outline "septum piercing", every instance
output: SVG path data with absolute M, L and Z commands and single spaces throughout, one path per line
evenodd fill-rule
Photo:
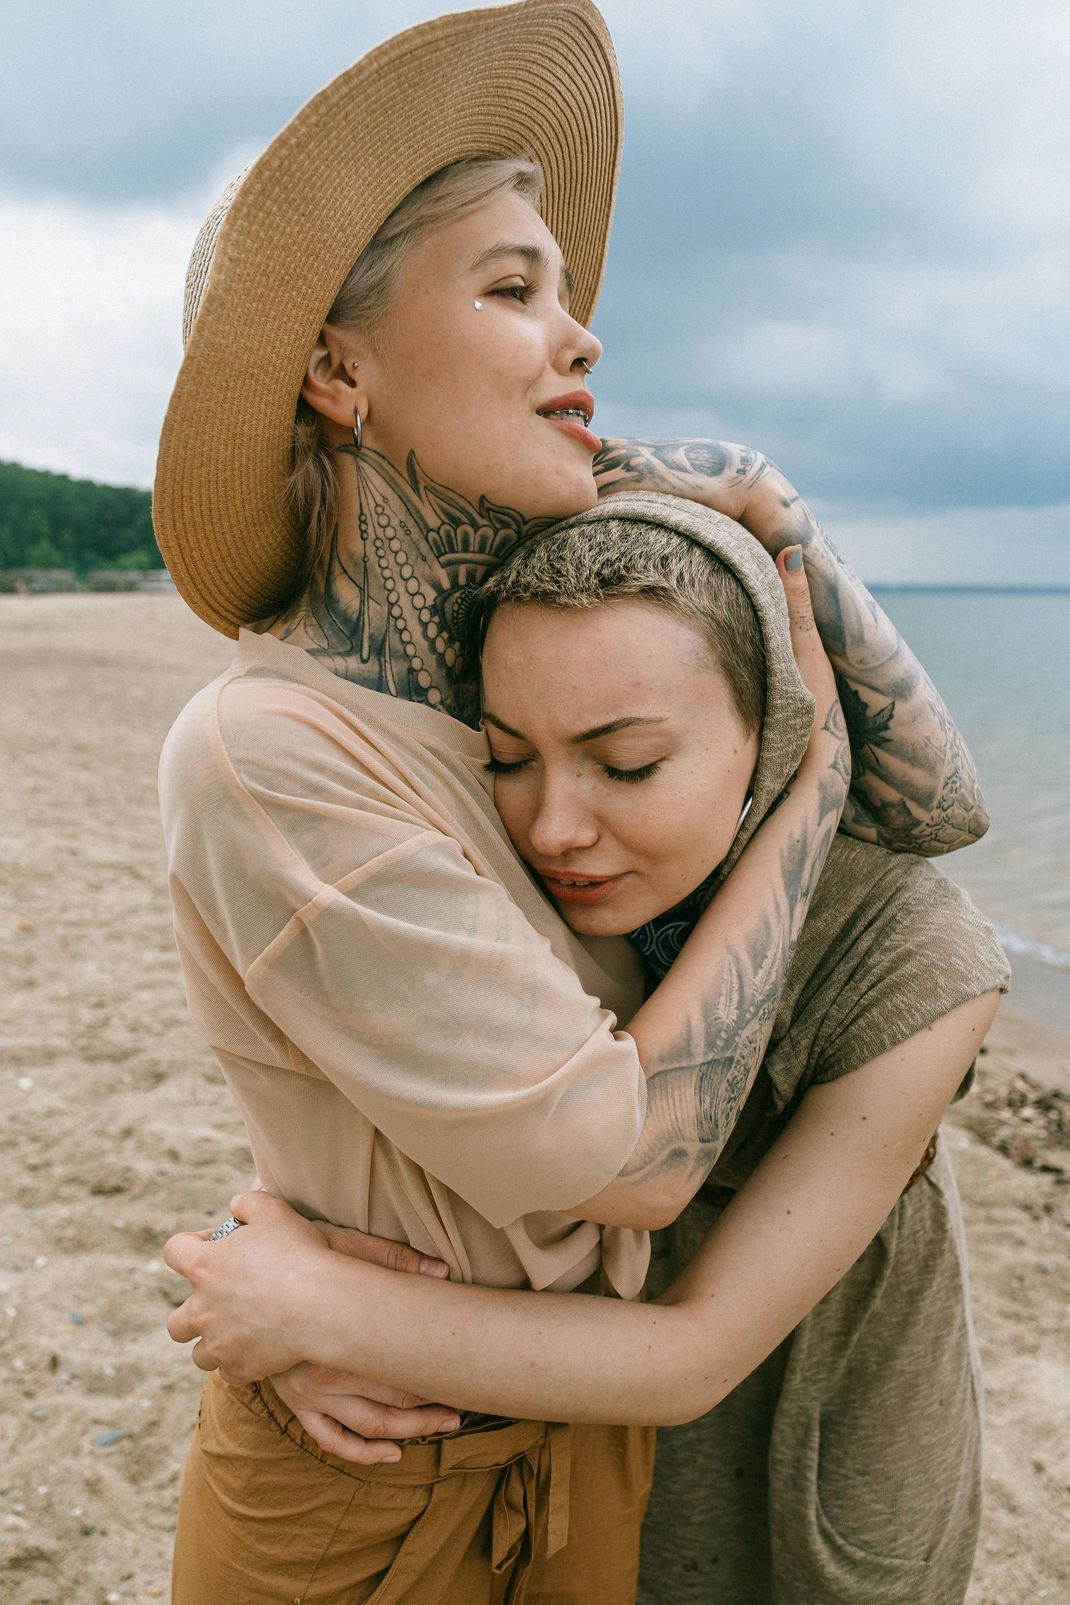
M 586 375 L 590 375 L 592 371 L 592 366 L 584 358 L 580 357 L 576 359 L 583 368 Z

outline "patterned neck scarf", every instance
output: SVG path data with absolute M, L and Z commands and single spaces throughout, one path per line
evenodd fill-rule
M 658 982 L 664 978 L 712 896 L 717 876 L 716 870 L 679 904 L 629 934 L 629 938 Z
M 715 891 L 720 871 L 718 867 L 694 891 L 674 907 L 629 934 L 628 938 L 639 952 L 658 983 L 662 980 L 677 957 L 700 916 L 708 905 Z M 748 794 L 735 829 L 737 835 L 752 806 L 753 796 Z M 774 809 L 784 797 L 782 792 L 773 805 Z

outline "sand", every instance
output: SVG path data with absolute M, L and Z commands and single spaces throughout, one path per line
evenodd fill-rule
M 210 1056 L 189 1027 L 171 934 L 155 796 L 155 768 L 162 736 L 186 698 L 229 661 L 231 647 L 169 596 L 0 597 L 0 737 L 5 781 L 0 798 L 0 1072 L 6 1132 L 0 1263 L 0 1598 L 12 1605 L 89 1605 L 166 1599 L 171 1528 L 181 1461 L 195 1414 L 200 1376 L 162 1329 L 183 1285 L 162 1266 L 160 1246 L 171 1230 L 215 1221 L 251 1173 L 243 1132 Z M 982 1062 L 982 1091 L 953 1114 L 946 1130 L 964 1193 L 973 1259 L 976 1314 L 988 1379 L 987 1512 L 971 1605 L 1070 1599 L 1070 1349 L 1070 1266 L 1066 1251 L 1070 1155 L 1050 1088 L 1069 1088 L 1070 1040 L 1009 1006 L 1001 1016 Z

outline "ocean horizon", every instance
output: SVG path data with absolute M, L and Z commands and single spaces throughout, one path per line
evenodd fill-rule
M 992 583 L 974 584 L 958 582 L 904 582 L 863 580 L 873 595 L 892 593 L 1005 594 L 1012 595 L 1070 595 L 1070 585 L 1060 583 L 1054 584 L 1020 584 Z
M 992 820 L 988 834 L 978 843 L 940 860 L 940 866 L 992 920 L 1009 957 L 1021 998 L 1061 1029 L 1070 1030 L 1070 832 L 1066 830 L 1070 769 L 1070 587 L 884 584 L 871 587 L 942 693 L 973 754 Z
M 1018 999 L 1070 1035 L 1070 821 L 1070 586 L 910 582 L 869 582 L 872 591 L 931 675 L 971 749 L 989 809 L 992 825 L 982 841 L 937 862 L 992 921 L 1011 961 Z

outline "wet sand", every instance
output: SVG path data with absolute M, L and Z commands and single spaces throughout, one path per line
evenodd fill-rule
M 162 1329 L 182 1285 L 161 1265 L 161 1244 L 172 1229 L 215 1221 L 251 1170 L 241 1127 L 210 1056 L 189 1027 L 172 939 L 155 798 L 156 758 L 166 729 L 186 698 L 229 661 L 231 648 L 171 596 L 134 596 L 0 597 L 0 736 L 5 782 L 0 798 L 0 1068 L 6 1156 L 0 1214 L 0 1597 L 14 1605 L 90 1605 L 167 1599 L 170 1535 L 181 1462 L 195 1415 L 200 1376 Z M 987 1511 L 970 1605 L 1070 1599 L 1070 1354 L 1070 1262 L 1066 1253 L 1070 1160 L 1057 1092 L 1070 1090 L 1070 1038 L 1040 1017 L 1009 1004 L 1001 1014 L 981 1063 L 980 1091 L 953 1113 L 945 1128 L 964 1194 L 972 1253 L 975 1307 L 988 1385 Z

